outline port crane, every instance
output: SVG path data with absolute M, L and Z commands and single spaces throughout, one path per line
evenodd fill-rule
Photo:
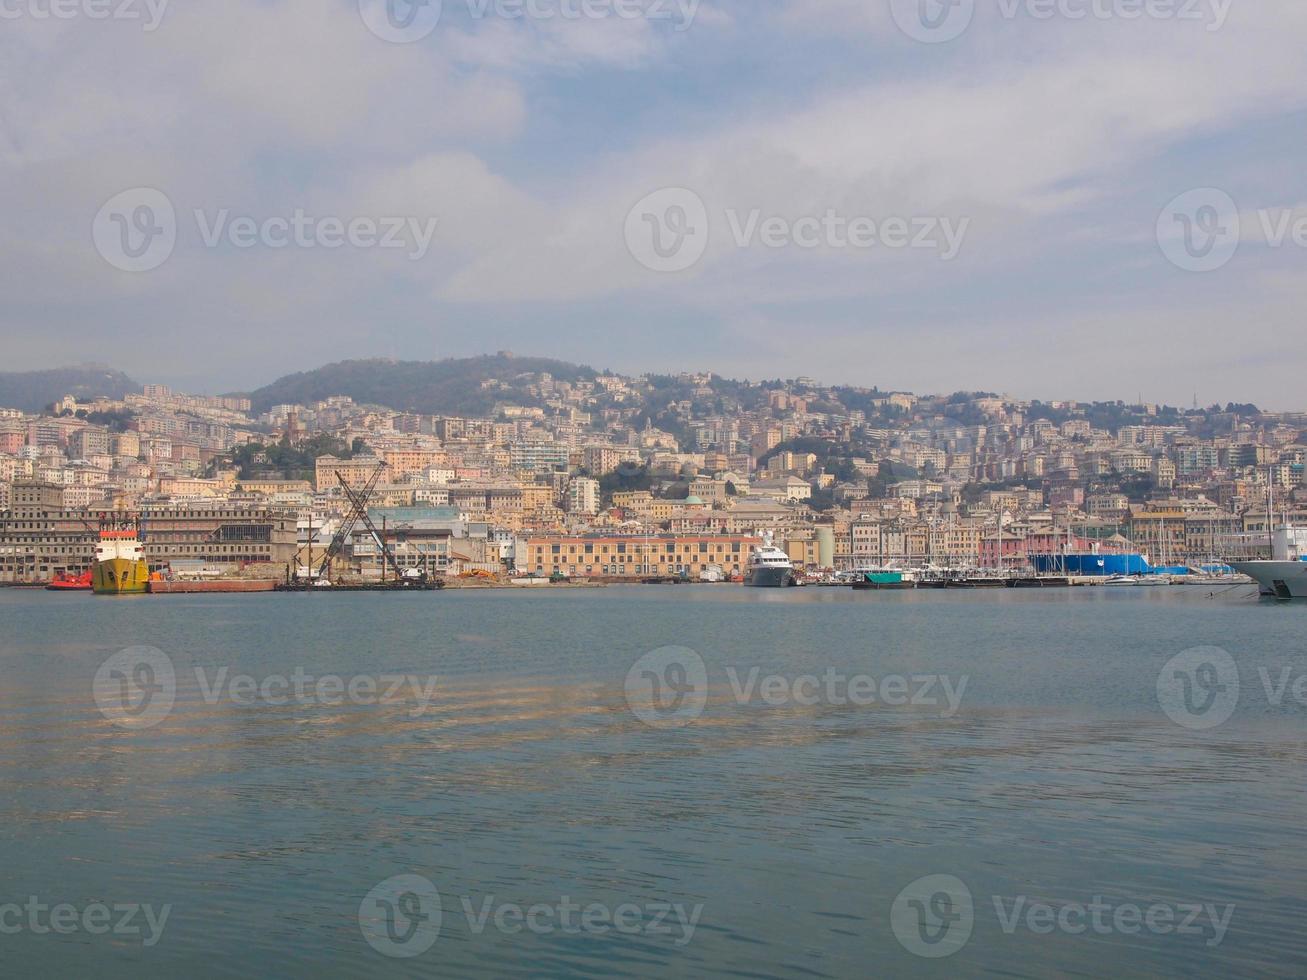
M 368 503 L 375 492 L 376 485 L 387 465 L 383 460 L 373 472 L 362 489 L 356 492 L 351 488 L 341 472 L 337 471 L 336 476 L 351 504 L 351 508 L 334 535 L 323 558 L 316 570 L 309 566 L 310 579 L 322 579 L 324 575 L 330 580 L 335 561 L 343 552 L 344 548 L 360 518 L 367 520 L 366 511 Z
M 342 490 L 350 505 L 350 509 L 331 541 L 326 554 L 318 568 L 317 577 L 321 580 L 324 576 L 330 581 L 335 562 L 339 557 L 360 521 L 375 540 L 383 555 L 383 582 L 387 567 L 393 572 L 396 585 L 415 584 L 415 580 L 402 569 L 383 532 L 378 529 L 368 513 L 368 507 L 375 492 L 378 480 L 388 464 L 381 462 L 361 489 L 355 489 L 339 470 L 335 474 Z M 421 575 L 418 580 L 423 582 L 427 576 Z
M 351 488 L 338 472 L 337 476 L 346 495 L 354 506 L 354 510 L 382 551 L 384 563 L 382 572 L 384 581 L 385 569 L 387 565 L 394 571 L 396 584 L 406 580 L 406 574 L 399 564 L 384 535 L 378 530 L 367 511 L 367 499 Z

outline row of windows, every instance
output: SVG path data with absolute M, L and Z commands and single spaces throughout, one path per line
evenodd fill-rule
M 722 554 L 727 552 L 727 546 L 721 543 L 713 544 L 701 542 L 696 545 L 671 542 L 662 547 L 666 554 L 697 551 L 702 554 L 712 552 Z M 617 544 L 611 551 L 608 545 L 599 546 L 598 554 L 625 554 L 629 553 L 638 554 L 653 554 L 659 549 L 659 545 L 629 544 Z M 566 553 L 570 555 L 597 553 L 594 544 L 587 544 L 583 546 L 572 545 L 567 547 Z M 560 555 L 564 553 L 562 544 L 549 546 L 551 555 Z M 742 550 L 742 543 L 734 542 L 729 547 L 729 553 L 739 554 Z M 543 555 L 545 546 L 535 546 L 535 550 L 538 555 Z
M 709 566 L 702 564 L 669 563 L 664 564 L 620 565 L 583 566 L 584 574 L 588 576 L 597 574 L 610 576 L 635 575 L 688 574 L 700 571 Z M 569 566 L 555 563 L 549 569 L 551 574 L 565 574 L 574 577 L 581 573 L 580 566 L 574 564 Z M 535 570 L 537 574 L 543 574 L 547 571 L 543 564 L 537 564 Z M 733 573 L 741 572 L 741 565 L 736 563 L 729 567 Z

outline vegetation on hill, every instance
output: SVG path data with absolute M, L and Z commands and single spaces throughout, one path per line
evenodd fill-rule
M 320 435 L 293 445 L 285 439 L 269 445 L 250 443 L 235 447 L 228 455 L 213 464 L 212 470 L 236 468 L 238 480 L 314 480 L 316 459 L 327 454 L 343 459 L 367 454 L 368 448 L 362 439 L 357 439 L 350 445 L 329 435 Z
M 92 365 L 87 366 L 28 372 L 0 373 L 0 407 L 18 409 L 30 413 L 38 413 L 66 395 L 72 395 L 79 400 L 88 400 L 98 397 L 120 399 L 128 393 L 141 391 L 141 385 L 122 373 L 103 366 Z
M 547 372 L 557 381 L 587 381 L 597 376 L 593 369 L 555 360 L 501 355 L 427 362 L 405 362 L 389 360 L 366 360 L 339 362 L 311 371 L 287 376 L 249 394 L 255 411 L 265 411 L 278 404 L 309 404 L 336 395 L 346 395 L 359 404 L 371 404 L 419 414 L 485 416 L 499 403 L 531 407 L 539 404 L 539 399 L 526 390 L 532 382 L 528 376 Z M 484 382 L 498 382 L 494 387 L 483 387 Z

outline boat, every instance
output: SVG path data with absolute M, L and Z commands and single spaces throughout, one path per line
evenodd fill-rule
M 1273 531 L 1271 538 L 1271 560 L 1233 560 L 1228 563 L 1236 572 L 1250 576 L 1259 584 L 1261 594 L 1281 599 L 1307 599 L 1307 528 L 1286 526 Z
M 1116 575 L 1108 578 L 1103 582 L 1103 586 L 1122 587 L 1131 587 L 1138 586 L 1142 583 L 1138 577 L 1126 575 Z
M 906 590 L 915 589 L 917 585 L 917 577 L 914 573 L 889 567 L 858 569 L 853 585 L 854 590 Z
M 786 588 L 796 584 L 793 564 L 787 553 L 773 545 L 771 534 L 764 535 L 762 545 L 751 552 L 743 584 L 748 587 L 763 588 Z
M 92 571 L 89 569 L 79 574 L 67 573 L 58 574 L 46 587 L 49 591 L 92 591 Z
M 120 521 L 108 521 L 101 524 L 92 573 L 92 591 L 99 595 L 143 594 L 147 591 L 150 575 L 139 527 L 136 522 Z

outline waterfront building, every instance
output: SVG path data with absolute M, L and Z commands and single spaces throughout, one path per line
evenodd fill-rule
M 685 575 L 695 577 L 709 566 L 718 566 L 731 575 L 743 574 L 751 550 L 762 542 L 759 537 L 739 535 L 693 535 L 679 536 L 659 534 L 646 536 L 556 535 L 528 537 L 518 548 L 518 571 L 547 575 L 558 574 L 574 578 L 630 578 Z

